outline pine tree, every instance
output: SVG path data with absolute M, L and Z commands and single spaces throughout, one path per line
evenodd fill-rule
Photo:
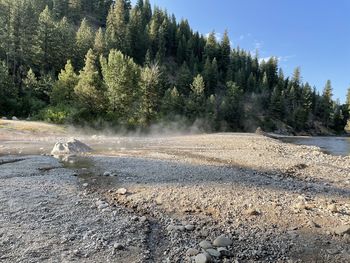
M 218 45 L 216 39 L 215 31 L 212 31 L 209 35 L 206 41 L 206 44 L 204 50 L 204 54 L 205 58 L 209 58 L 210 62 L 211 61 L 216 57 L 217 57 L 217 53 Z
M 190 88 L 191 90 L 190 95 L 187 101 L 187 114 L 186 114 L 190 119 L 194 120 L 197 118 L 203 118 L 206 112 L 205 106 L 206 106 L 204 90 L 205 92 L 205 83 L 203 78 L 199 73 L 193 80 L 192 85 L 191 83 Z
M 58 59 L 57 44 L 58 40 L 56 26 L 52 13 L 47 5 L 46 7 L 41 13 L 39 17 L 39 22 L 37 35 L 38 61 L 38 65 L 42 65 L 44 72 L 48 72 L 52 70 L 56 71 L 57 57 Z
M 130 49 L 130 45 L 127 40 L 128 40 L 127 35 L 129 15 L 129 6 L 128 1 L 124 0 L 116 0 L 113 7 L 112 5 L 107 17 L 106 38 L 108 49 L 116 49 L 121 51 L 125 54 L 128 54 Z
M 146 28 L 146 26 L 143 22 L 142 11 L 142 9 L 134 8 L 131 12 L 131 14 L 129 26 L 128 30 L 129 36 L 128 35 L 130 46 L 130 52 L 136 62 L 142 64 L 147 50 L 148 40 L 148 36 Z
M 79 28 L 76 34 L 75 51 L 76 56 L 75 59 L 76 64 L 78 68 L 80 68 L 84 65 L 84 61 L 83 60 L 84 54 L 87 54 L 88 50 L 92 48 L 94 43 L 94 34 L 92 29 L 88 24 L 86 18 L 84 18 L 81 23 Z
M 53 87 L 52 93 L 50 94 L 51 102 L 51 103 L 55 105 L 60 104 L 70 104 L 74 102 L 74 89 L 76 85 L 77 85 L 79 80 L 78 76 L 74 71 L 73 65 L 72 64 L 70 60 L 68 60 L 66 64 L 64 69 L 62 69 L 58 76 L 58 80 L 55 83 Z
M 91 48 L 87 53 L 85 59 L 85 64 L 84 68 L 80 71 L 79 75 L 79 79 L 77 84 L 74 89 L 74 92 L 76 96 L 78 101 L 86 111 L 90 113 L 91 115 L 95 115 L 99 112 L 104 108 L 104 96 L 103 91 L 101 85 L 101 81 L 98 70 L 96 66 L 96 58 Z
M 42 86 L 39 79 L 36 76 L 32 69 L 29 69 L 25 78 L 23 81 L 24 91 L 23 89 L 22 108 L 23 106 L 22 113 L 23 115 L 30 116 L 34 114 L 46 106 L 46 104 L 43 100 L 46 98 L 45 89 L 42 89 Z
M 226 74 L 229 67 L 230 61 L 231 48 L 227 30 L 226 30 L 223 36 L 220 46 L 220 68 L 219 66 L 220 71 L 222 71 L 224 75 L 223 77 L 224 79 L 226 78 Z
M 74 55 L 75 36 L 75 32 L 74 29 L 66 17 L 63 17 L 60 21 L 57 26 L 58 40 L 56 44 L 57 46 L 57 50 L 58 64 L 61 69 L 68 59 L 72 59 Z
M 100 27 L 96 33 L 94 43 L 93 49 L 96 55 L 101 56 L 99 55 L 104 55 L 106 49 L 106 45 L 103 31 L 101 27 Z
M 161 112 L 163 119 L 173 121 L 175 120 L 177 115 L 181 115 L 183 112 L 183 103 L 181 94 L 180 94 L 175 86 L 171 89 L 169 88 L 165 93 L 163 98 L 162 99 Z
M 139 93 L 139 87 L 140 71 L 139 66 L 135 64 L 133 60 L 119 51 L 111 50 L 109 54 L 108 59 L 104 58 L 101 59 L 102 72 L 104 81 L 107 87 L 107 98 L 109 102 L 108 110 L 110 114 L 120 122 L 124 124 L 128 124 L 137 112 Z
M 232 130 L 239 130 L 241 127 L 241 120 L 243 116 L 242 91 L 234 82 L 231 81 L 227 83 L 226 84 L 227 93 L 222 102 L 220 106 L 220 115 L 221 115 L 223 119 L 229 126 Z
M 271 115 L 276 118 L 281 118 L 282 116 L 283 101 L 282 100 L 281 92 L 278 87 L 275 87 L 271 95 L 270 107 L 269 105 Z
M 329 80 L 327 80 L 326 84 L 323 91 L 322 98 L 323 120 L 326 126 L 329 127 L 331 124 L 332 113 L 333 109 L 333 105 L 332 96 L 333 96 L 332 91 L 331 81 Z
M 141 103 L 141 111 L 140 115 L 141 123 L 146 126 L 150 125 L 155 118 L 157 114 L 157 108 L 159 97 L 158 90 L 159 92 L 160 74 L 161 74 L 158 65 L 153 65 L 144 67 L 141 72 L 140 85 L 142 102 Z
M 186 63 L 187 62 L 184 62 L 178 71 L 176 79 L 176 86 L 178 90 L 181 94 L 185 94 L 185 95 L 189 94 L 189 87 L 192 80 L 192 76 L 191 72 L 188 67 Z

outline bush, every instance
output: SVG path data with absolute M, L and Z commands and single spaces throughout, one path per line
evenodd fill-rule
M 40 120 L 57 124 L 62 124 L 67 123 L 71 121 L 74 115 L 76 110 L 74 108 L 64 105 L 60 105 L 56 106 L 51 106 L 44 109 L 40 111 L 36 118 Z

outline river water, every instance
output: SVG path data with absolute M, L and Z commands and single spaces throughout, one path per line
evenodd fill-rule
M 317 146 L 319 147 L 327 153 L 334 155 L 339 155 L 346 156 L 350 154 L 350 137 L 283 137 L 282 141 L 295 144 L 302 145 L 308 145 Z

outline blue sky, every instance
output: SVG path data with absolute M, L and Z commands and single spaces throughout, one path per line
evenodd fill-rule
M 321 92 L 327 79 L 331 79 L 334 92 L 334 99 L 338 98 L 344 103 L 347 89 L 350 85 L 350 1 L 346 0 L 218 0 L 150 0 L 152 5 L 156 5 L 176 15 L 177 19 L 187 18 L 192 28 L 198 31 L 204 35 L 213 30 L 220 36 L 227 28 L 233 47 L 239 46 L 247 50 L 253 51 L 258 47 L 260 58 L 266 58 L 270 56 L 280 57 L 280 64 L 286 75 L 290 75 L 295 67 L 300 66 L 304 81 L 316 86 Z

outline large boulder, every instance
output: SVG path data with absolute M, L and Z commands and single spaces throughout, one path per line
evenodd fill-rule
M 52 155 L 66 155 L 82 153 L 91 152 L 92 150 L 92 148 L 78 140 L 74 139 L 70 139 L 69 141 L 65 142 L 57 142 L 51 152 Z

